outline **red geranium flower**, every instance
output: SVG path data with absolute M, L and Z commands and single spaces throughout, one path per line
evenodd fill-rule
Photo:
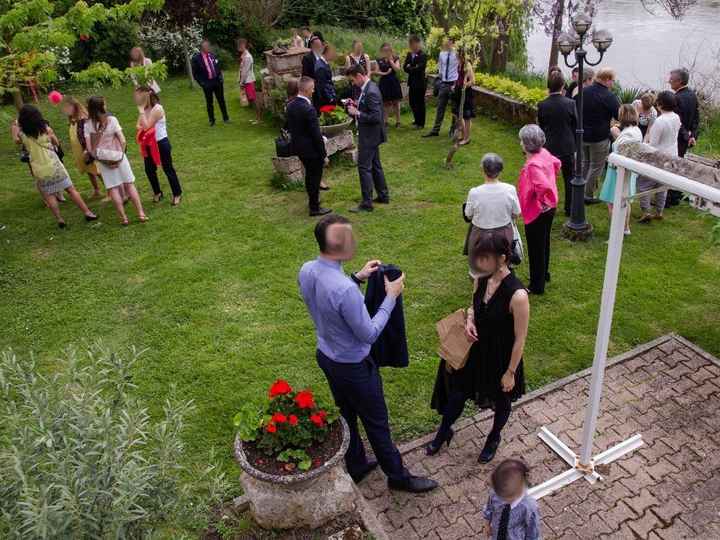
M 273 422 L 271 422 L 267 425 L 266 430 L 266 431 L 270 433 L 274 433 L 277 431 L 277 427 L 276 426 Z
M 312 423 L 319 427 L 322 427 L 324 423 L 324 419 L 321 415 L 316 413 L 310 416 L 310 419 Z
M 320 110 L 321 113 L 331 113 L 335 111 L 336 107 L 335 105 L 324 105 L 326 106 L 321 106 L 319 110 Z
M 287 418 L 284 414 L 277 412 L 275 413 L 274 413 L 272 417 L 272 421 L 276 423 L 283 423 L 287 422 Z
M 298 424 L 298 417 L 295 415 L 290 415 L 289 417 L 289 421 L 290 425 L 295 426 Z
M 324 420 L 326 420 L 327 416 L 327 412 L 323 410 L 319 410 L 317 414 Z
M 278 379 L 272 384 L 270 388 L 269 393 L 270 398 L 272 398 L 290 393 L 292 389 L 286 380 Z
M 85 34 L 80 34 L 79 37 L 80 40 L 83 41 L 88 41 L 90 39 L 89 35 Z
M 295 401 L 298 406 L 302 409 L 306 409 L 313 408 L 315 405 L 314 398 L 312 392 L 307 390 L 296 393 L 298 394 L 295 397 Z

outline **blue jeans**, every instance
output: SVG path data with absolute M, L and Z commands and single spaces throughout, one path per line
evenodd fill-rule
M 403 464 L 401 455 L 392 441 L 388 421 L 388 413 L 383 391 L 382 382 L 378 369 L 373 360 L 369 357 L 358 363 L 345 363 L 335 362 L 318 350 L 316 354 L 318 364 L 326 376 L 336 404 L 349 427 L 350 433 L 350 443 L 345 458 L 346 468 L 351 475 L 362 473 L 366 469 L 368 462 L 363 443 L 360 437 L 358 426 L 358 418 L 362 421 L 368 439 L 381 468 L 389 479 L 401 481 L 409 475 Z

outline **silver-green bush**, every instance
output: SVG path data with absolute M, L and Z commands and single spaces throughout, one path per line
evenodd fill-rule
M 161 419 L 153 422 L 146 408 L 133 395 L 132 369 L 140 354 L 133 349 L 127 358 L 96 345 L 81 355 L 71 350 L 53 369 L 53 375 L 43 375 L 33 358 L 19 358 L 10 351 L 0 354 L 0 538 L 51 538 L 94 539 L 147 538 L 169 527 L 179 530 L 198 526 L 198 515 L 221 500 L 227 488 L 224 477 L 210 466 L 199 474 L 187 472 L 183 464 L 184 448 L 181 436 L 185 417 L 193 407 L 191 402 L 166 401 Z M 196 480 L 192 490 L 181 479 L 189 475 Z

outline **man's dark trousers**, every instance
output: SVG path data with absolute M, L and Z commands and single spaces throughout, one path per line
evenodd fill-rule
M 362 421 L 368 439 L 381 468 L 389 479 L 401 481 L 407 478 L 409 474 L 403 465 L 402 458 L 392 440 L 388 420 L 388 413 L 383 390 L 382 381 L 377 367 L 370 357 L 358 363 L 345 363 L 335 362 L 318 350 L 317 360 L 327 379 L 336 404 L 349 427 L 350 433 L 350 444 L 344 460 L 349 474 L 354 475 L 360 474 L 366 470 L 368 462 L 358 428 L 358 418 Z
M 363 206 L 372 206 L 373 202 L 373 188 L 376 190 L 378 199 L 386 201 L 390 199 L 382 165 L 380 161 L 379 145 L 371 146 L 367 146 L 360 144 L 358 150 L 358 167 L 361 185 L 362 203 Z
M 210 122 L 215 122 L 215 117 L 213 99 L 213 94 L 218 102 L 222 114 L 223 120 L 228 120 L 229 118 L 227 111 L 224 95 L 224 91 L 223 82 L 217 79 L 210 80 L 203 86 L 203 90 L 206 102 L 207 112 Z
M 416 86 L 409 86 L 409 104 L 413 114 L 415 126 L 425 127 L 426 117 L 426 104 L 425 102 L 426 86 L 424 84 Z
M 564 183 L 564 212 L 566 216 L 570 216 L 572 204 L 571 197 L 572 199 L 572 188 L 571 181 L 574 175 L 575 154 L 569 154 L 564 156 L 558 156 L 561 162 L 561 167 Z
M 324 160 L 314 159 L 308 159 L 300 158 L 305 170 L 305 187 L 308 195 L 309 207 L 310 212 L 315 212 L 319 210 L 320 206 L 319 196 L 324 164 Z
M 432 129 L 432 133 L 439 133 L 443 123 L 447 106 L 448 103 L 453 93 L 454 83 L 450 82 L 441 83 L 437 97 L 437 105 L 435 123 Z

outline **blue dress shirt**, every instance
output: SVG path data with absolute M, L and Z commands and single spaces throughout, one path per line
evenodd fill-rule
M 298 279 L 301 293 L 316 327 L 317 347 L 322 353 L 334 361 L 342 363 L 359 363 L 369 355 L 371 347 L 383 330 L 396 303 L 396 299 L 388 295 L 382 303 L 375 316 L 371 319 L 364 302 L 364 298 L 359 288 L 344 272 L 340 263 L 326 259 L 321 256 L 315 260 L 307 262 L 301 268 Z
M 454 50 L 440 52 L 438 61 L 439 67 L 439 72 L 442 82 L 455 82 L 459 77 L 459 62 L 458 57 Z

